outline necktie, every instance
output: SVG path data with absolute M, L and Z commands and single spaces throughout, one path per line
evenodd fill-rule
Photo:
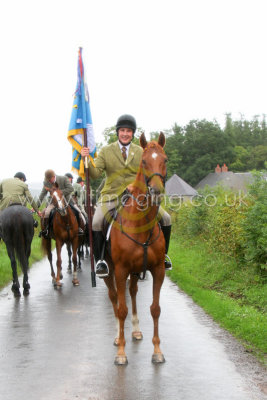
M 126 147 L 123 146 L 121 150 L 122 151 L 122 155 L 125 162 L 127 158 Z

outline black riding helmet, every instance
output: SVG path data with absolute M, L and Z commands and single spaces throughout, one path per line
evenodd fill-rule
M 23 179 L 25 183 L 26 180 L 26 177 L 24 173 L 22 172 L 18 172 L 14 175 L 14 179 L 15 178 Z
M 134 117 L 128 114 L 123 114 L 125 115 L 120 116 L 117 121 L 116 126 L 116 131 L 118 135 L 118 132 L 119 128 L 128 128 L 133 130 L 133 134 L 135 133 L 136 129 L 136 121 Z
M 65 176 L 69 178 L 73 179 L 73 175 L 70 173 L 66 173 Z

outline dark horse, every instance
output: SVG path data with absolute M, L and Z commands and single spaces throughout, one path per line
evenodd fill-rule
M 73 278 L 72 282 L 74 286 L 79 286 L 79 281 L 77 278 L 77 250 L 79 241 L 78 232 L 78 223 L 74 212 L 68 204 L 66 204 L 62 191 L 58 187 L 57 182 L 52 188 L 47 188 L 51 195 L 52 201 L 56 211 L 53 218 L 52 227 L 52 231 L 49 237 L 47 238 L 42 237 L 42 247 L 46 254 L 47 254 L 51 269 L 52 282 L 56 288 L 60 288 L 63 284 L 59 281 L 63 278 L 62 271 L 62 265 L 61 250 L 64 244 L 70 245 L 72 249 L 73 273 Z M 57 261 L 57 274 L 55 275 L 52 261 L 51 242 L 51 238 L 56 241 Z
M 34 222 L 32 214 L 29 209 L 21 205 L 12 205 L 4 209 L 0 214 L 0 238 L 2 238 L 5 243 L 9 258 L 10 258 L 13 276 L 13 281 L 12 290 L 15 297 L 21 296 L 20 290 L 20 286 L 17 273 L 17 266 L 16 257 L 21 266 L 23 274 L 23 286 L 24 290 L 22 294 L 27 295 L 29 294 L 30 285 L 28 281 L 28 274 L 29 258 L 31 251 L 31 245 L 34 233 Z
M 165 276 L 164 260 L 165 256 L 165 242 L 163 234 L 157 221 L 160 199 L 164 191 L 167 158 L 163 149 L 165 142 L 165 136 L 161 132 L 158 141 L 147 142 L 143 133 L 140 138 L 140 143 L 143 149 L 142 159 L 136 177 L 135 182 L 128 187 L 128 193 L 124 197 L 124 202 L 113 222 L 110 234 L 111 252 L 107 249 L 105 257 L 110 267 L 110 275 L 104 280 L 108 288 L 110 298 L 118 324 L 118 335 L 113 343 L 118 346 L 115 364 L 122 365 L 127 364 L 127 357 L 125 351 L 124 323 L 128 312 L 125 295 L 127 277 L 130 276 L 129 288 L 132 304 L 132 336 L 135 341 L 143 338 L 140 330 L 136 304 L 137 284 L 140 274 L 145 274 L 146 269 L 151 272 L 153 279 L 153 301 L 150 309 L 154 324 L 154 332 L 152 341 L 155 348 L 152 357 L 152 363 L 161 363 L 165 360 L 160 348 L 160 341 L 158 331 L 158 322 L 160 314 L 159 300 L 161 287 Z

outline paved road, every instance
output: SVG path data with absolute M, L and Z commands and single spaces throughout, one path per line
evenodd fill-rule
M 114 319 L 104 283 L 98 279 L 96 288 L 91 287 L 89 268 L 86 261 L 79 276 L 81 284 L 78 288 L 71 285 L 71 276 L 66 273 L 66 254 L 65 258 L 63 289 L 59 291 L 54 289 L 51 283 L 48 261 L 43 261 L 34 265 L 30 273 L 31 292 L 29 297 L 14 299 L 9 286 L 0 292 L 0 399 L 7 400 L 150 400 L 258 400 L 267 399 L 267 378 L 264 371 L 252 357 L 228 334 L 221 329 L 197 306 L 166 277 L 161 294 L 161 309 L 160 328 L 161 346 L 167 362 L 161 365 L 155 365 L 151 363 L 153 348 L 151 341 L 153 328 L 149 308 L 151 301 L 151 278 L 139 283 L 139 292 L 138 299 L 140 326 L 144 336 L 143 342 L 131 342 L 131 327 L 129 315 L 126 324 L 127 353 L 129 364 L 125 366 L 117 366 L 113 364 L 116 351 L 113 342 L 116 332 Z

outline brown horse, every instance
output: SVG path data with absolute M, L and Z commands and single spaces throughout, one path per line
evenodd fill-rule
M 74 213 L 69 205 L 66 204 L 62 191 L 58 187 L 56 182 L 52 188 L 46 188 L 50 193 L 52 201 L 56 211 L 54 215 L 52 226 L 52 231 L 50 235 L 47 239 L 42 236 L 42 247 L 46 254 L 47 254 L 51 269 L 52 282 L 56 288 L 60 288 L 63 284 L 59 281 L 63 278 L 62 271 L 62 265 L 61 250 L 64 243 L 69 244 L 72 248 L 73 274 L 73 278 L 72 282 L 74 286 L 79 286 L 79 281 L 77 278 L 77 250 L 79 241 L 78 232 L 78 223 Z M 55 277 L 55 274 L 52 262 L 51 243 L 51 238 L 56 241 L 57 261 L 57 274 Z
M 124 195 L 123 205 L 118 211 L 110 232 L 111 251 L 106 251 L 106 260 L 110 268 L 110 274 L 104 280 L 108 288 L 110 298 L 118 324 L 118 335 L 113 343 L 119 347 L 114 363 L 121 366 L 128 363 L 125 351 L 124 323 L 128 312 L 125 295 L 127 278 L 130 276 L 129 290 L 132 303 L 132 340 L 139 340 L 143 338 L 140 331 L 136 305 L 137 283 L 141 273 L 145 274 L 146 269 L 151 272 L 153 279 L 153 301 L 150 309 L 154 324 L 154 332 L 152 341 L 154 346 L 154 352 L 152 356 L 152 362 L 162 364 L 165 360 L 160 348 L 160 341 L 158 331 L 158 322 L 160 314 L 159 300 L 161 287 L 165 276 L 164 260 L 165 256 L 165 242 L 163 234 L 158 223 L 158 213 L 160 200 L 164 191 L 167 157 L 163 149 L 165 142 L 165 135 L 161 132 L 158 141 L 147 143 L 144 133 L 140 138 L 140 143 L 143 149 L 142 159 L 134 183 L 128 187 L 128 194 Z

